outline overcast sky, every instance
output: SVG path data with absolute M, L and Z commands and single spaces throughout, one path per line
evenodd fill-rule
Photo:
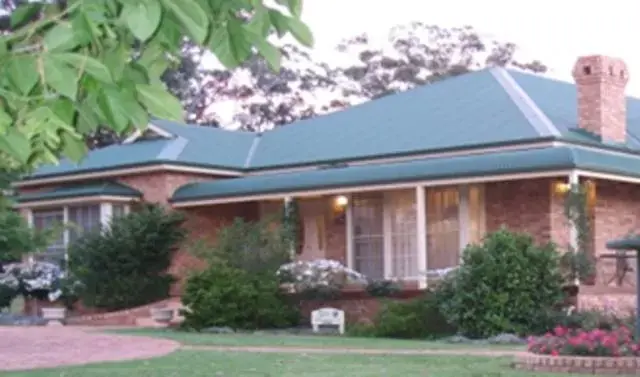
M 471 25 L 481 32 L 514 42 L 522 48 L 521 56 L 539 59 L 553 69 L 550 75 L 569 80 L 571 69 L 577 55 L 605 54 L 623 58 L 629 66 L 631 80 L 628 91 L 635 95 L 640 95 L 640 44 L 637 39 L 640 34 L 640 2 L 629 0 L 540 0 L 529 2 L 498 0 L 466 0 L 444 1 L 410 0 L 305 0 L 303 18 L 312 29 L 316 38 L 316 52 L 329 60 L 333 46 L 343 38 L 363 32 L 380 36 L 392 26 L 401 23 L 417 21 L 444 26 L 454 26 Z

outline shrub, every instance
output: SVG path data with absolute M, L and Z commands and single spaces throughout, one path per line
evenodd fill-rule
M 424 294 L 424 296 L 403 302 L 399 301 L 387 301 L 375 319 L 372 331 L 374 335 L 378 337 L 401 338 L 433 339 L 455 334 L 455 328 L 448 323 L 440 311 L 435 296 L 431 293 Z
M 297 324 L 299 317 L 296 307 L 290 303 L 280 286 L 280 280 L 276 270 L 283 264 L 289 261 L 288 246 L 278 229 L 273 229 L 267 221 L 255 222 L 246 222 L 238 218 L 229 226 L 219 231 L 216 244 L 211 247 L 201 244 L 194 251 L 197 256 L 206 258 L 210 263 L 208 269 L 193 275 L 188 279 L 182 301 L 189 309 L 185 314 L 184 327 L 198 330 L 208 327 L 229 327 L 237 329 L 281 328 Z
M 342 288 L 350 284 L 355 284 L 366 285 L 367 281 L 366 277 L 358 272 L 349 268 L 334 260 L 319 259 L 311 261 L 298 261 L 281 265 L 276 273 L 282 283 L 290 284 L 294 293 L 303 298 L 310 299 L 333 299 L 339 296 Z
M 173 280 L 168 271 L 176 245 L 182 241 L 185 235 L 182 228 L 183 216 L 176 212 L 168 212 L 158 206 L 148 204 L 139 210 L 114 220 L 107 229 L 86 235 L 72 245 L 69 252 L 69 266 L 77 278 L 84 284 L 84 289 L 79 294 L 82 301 L 89 306 L 113 310 L 128 308 L 146 304 L 168 297 L 170 286 Z
M 299 314 L 287 300 L 286 296 L 281 290 L 278 282 L 273 273 L 268 274 L 262 273 L 258 274 L 221 264 L 195 274 L 188 279 L 182 298 L 183 304 L 190 309 L 184 312 L 185 320 L 183 324 L 185 328 L 199 330 L 209 327 L 230 327 L 234 329 L 249 329 L 278 328 L 289 327 L 297 324 Z
M 44 248 L 51 239 L 59 235 L 60 227 L 54 227 L 44 230 L 36 230 L 29 226 L 27 222 L 22 215 L 0 204 L 0 269 L 3 264 L 18 262 L 24 254 L 35 252 L 39 249 Z
M 549 333 L 542 337 L 534 338 L 530 338 L 528 346 L 529 351 L 535 353 L 557 356 L 562 355 L 615 357 L 626 356 L 640 356 L 640 344 L 633 341 L 631 331 L 625 327 L 619 327 L 614 330 L 604 330 L 600 329 L 588 330 L 577 330 L 558 326 L 553 332 Z
M 481 245 L 470 245 L 465 249 L 461 266 L 445 278 L 439 286 L 438 299 L 441 310 L 445 317 L 465 335 L 474 338 L 484 338 L 503 333 L 511 333 L 523 335 L 539 332 L 547 326 L 548 322 L 531 314 L 549 312 L 561 303 L 563 298 L 562 289 L 563 279 L 559 269 L 559 255 L 553 245 L 536 246 L 531 237 L 502 229 L 486 236 Z

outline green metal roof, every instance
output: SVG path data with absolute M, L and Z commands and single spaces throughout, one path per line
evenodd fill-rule
M 365 185 L 396 183 L 443 179 L 476 177 L 480 176 L 549 171 L 579 168 L 599 172 L 614 173 L 640 177 L 640 156 L 616 154 L 578 147 L 550 147 L 525 150 L 489 153 L 465 156 L 434 158 L 393 163 L 351 166 L 340 168 L 330 168 L 278 174 L 265 174 L 236 178 L 187 184 L 175 191 L 172 201 L 177 202 L 235 197 L 331 188 L 344 188 Z
M 19 203 L 28 203 L 40 201 L 62 199 L 81 197 L 98 196 L 112 196 L 138 198 L 142 198 L 142 193 L 134 188 L 115 182 L 95 182 L 79 185 L 74 185 L 62 186 L 49 191 L 38 192 L 20 195 L 14 199 Z
M 459 76 L 358 105 L 330 114 L 301 121 L 260 134 L 181 124 L 160 120 L 151 121 L 154 125 L 172 134 L 171 138 L 138 141 L 125 145 L 116 145 L 91 152 L 79 165 L 63 160 L 59 165 L 42 167 L 26 179 L 30 179 L 164 163 L 245 171 L 307 165 L 327 165 L 331 163 L 448 150 L 460 150 L 489 145 L 502 145 L 541 140 L 557 139 L 589 144 L 604 148 L 616 147 L 640 152 L 640 99 L 628 98 L 627 105 L 629 139 L 626 146 L 613 146 L 605 144 L 596 136 L 578 128 L 576 88 L 573 84 L 518 71 L 492 68 Z

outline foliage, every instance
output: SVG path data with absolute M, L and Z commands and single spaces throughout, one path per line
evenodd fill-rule
M 38 251 L 39 249 L 44 248 L 52 237 L 58 234 L 58 228 L 53 228 L 41 231 L 36 230 L 30 226 L 21 214 L 7 207 L 0 205 L 0 273 L 3 264 L 15 262 L 19 261 L 24 254 Z
M 23 166 L 33 166 L 42 162 L 56 162 L 59 153 L 78 161 L 84 155 L 86 147 L 82 136 L 93 132 L 101 125 L 121 134 L 148 124 L 149 116 L 182 121 L 182 105 L 166 88 L 160 79 L 170 65 L 176 61 L 186 37 L 197 45 L 211 50 L 221 63 L 228 68 L 236 67 L 257 51 L 275 71 L 280 67 L 280 51 L 266 39 L 274 30 L 280 38 L 289 33 L 301 43 L 311 47 L 313 38 L 307 26 L 300 19 L 302 4 L 300 0 L 278 0 L 279 4 L 287 7 L 291 16 L 265 5 L 263 1 L 229 0 L 225 1 L 189 0 L 174 1 L 164 0 L 86 0 L 28 1 L 13 0 L 1 2 L 2 8 L 11 14 L 3 19 L 4 30 L 0 35 L 0 88 L 2 100 L 0 104 L 0 151 Z
M 195 255 L 208 261 L 211 265 L 224 264 L 230 267 L 256 273 L 268 271 L 273 275 L 282 264 L 289 262 L 290 258 L 288 245 L 286 239 L 282 235 L 280 227 L 273 227 L 268 219 L 257 222 L 246 221 L 241 218 L 236 218 L 230 225 L 223 228 L 218 231 L 215 244 L 211 245 L 202 243 L 190 249 Z
M 583 283 L 588 283 L 590 278 L 595 274 L 595 263 L 590 253 L 592 236 L 592 226 L 588 208 L 588 186 L 584 183 L 571 186 L 565 197 L 564 209 L 564 213 L 571 226 L 575 227 L 577 235 L 577 243 L 576 248 L 570 245 L 567 251 L 561 258 L 561 265 L 565 271 L 566 279 L 572 281 L 578 279 Z
M 532 317 L 532 313 L 542 313 L 550 311 L 561 303 L 563 298 L 562 289 L 563 280 L 558 265 L 558 253 L 553 245 L 536 246 L 530 236 L 501 229 L 485 237 L 482 244 L 469 246 L 465 249 L 461 266 L 455 271 L 448 275 L 440 285 L 437 294 L 441 309 L 446 318 L 466 336 L 484 338 L 501 333 L 527 334 L 534 333 L 547 324 L 546 320 L 541 322 L 539 318 Z
M 52 263 L 30 260 L 26 262 L 9 264 L 4 266 L 4 270 L 0 275 L 0 308 L 8 306 L 14 298 L 21 296 L 26 298 L 31 297 L 41 300 L 46 299 L 53 301 L 59 300 L 63 302 L 67 308 L 71 308 L 76 299 L 75 291 L 80 286 L 80 282 L 70 275 L 59 266 Z
M 369 280 L 367 284 L 365 289 L 370 296 L 375 297 L 387 297 L 392 296 L 396 294 L 402 290 L 402 286 L 398 283 L 394 281 L 390 280 L 386 280 Z
M 640 356 L 640 344 L 633 341 L 632 333 L 627 327 L 619 327 L 613 330 L 593 329 L 595 330 L 578 330 L 557 326 L 552 333 L 547 333 L 544 337 L 532 338 L 529 340 L 528 349 L 530 352 L 555 356 L 565 355 L 580 356 L 592 356 L 609 357 Z
M 183 324 L 184 328 L 199 330 L 209 327 L 230 327 L 234 329 L 257 329 L 289 327 L 297 324 L 299 316 L 295 307 L 289 303 L 277 280 L 273 274 L 251 272 L 223 264 L 210 267 L 206 270 L 195 274 L 188 279 L 182 298 L 182 302 L 189 310 L 184 311 L 185 320 Z
M 455 334 L 456 330 L 453 326 L 449 324 L 439 308 L 435 295 L 429 292 L 422 296 L 408 301 L 389 301 L 385 303 L 382 309 L 375 318 L 371 334 L 378 337 L 399 338 L 433 339 Z
M 82 282 L 85 288 L 79 293 L 82 300 L 88 306 L 115 310 L 142 305 L 168 297 L 169 289 L 173 279 L 168 273 L 174 249 L 185 238 L 185 233 L 181 226 L 184 219 L 182 215 L 176 212 L 168 212 L 159 206 L 147 205 L 137 211 L 116 219 L 105 230 L 86 235 L 73 244 L 69 251 L 69 266 L 74 275 Z
M 277 274 L 281 283 L 290 284 L 292 292 L 303 298 L 310 299 L 335 299 L 340 295 L 341 289 L 348 285 L 355 284 L 365 286 L 368 282 L 365 276 L 356 271 L 349 268 L 334 260 L 318 259 L 311 261 L 298 261 L 283 265 L 278 269 Z
M 323 56 L 315 56 L 296 46 L 282 45 L 282 68 L 278 73 L 271 71 L 260 57 L 252 58 L 234 70 L 214 70 L 204 73 L 203 90 L 195 97 L 204 102 L 195 122 L 211 124 L 260 132 L 278 126 L 336 111 L 373 99 L 486 67 L 497 66 L 514 67 L 532 72 L 546 72 L 546 67 L 538 61 L 524 62 L 517 59 L 517 47 L 513 42 L 490 39 L 471 27 L 444 27 L 415 22 L 394 26 L 389 32 L 386 40 L 379 41 L 362 34 L 348 38 L 338 45 L 334 54 L 340 65 L 322 61 Z

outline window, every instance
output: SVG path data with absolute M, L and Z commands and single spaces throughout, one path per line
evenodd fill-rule
M 377 195 L 361 195 L 354 197 L 352 214 L 353 218 L 353 257 L 354 269 L 373 279 L 381 279 L 385 277 L 384 262 L 384 249 L 383 198 L 381 194 Z
M 114 216 L 121 216 L 128 212 L 128 206 L 119 204 L 113 205 L 109 203 L 69 206 L 55 208 L 41 209 L 31 209 L 30 220 L 33 227 L 40 230 L 49 229 L 59 226 L 65 226 L 59 237 L 51 242 L 44 251 L 35 257 L 41 260 L 63 265 L 66 259 L 66 252 L 69 245 L 77 240 L 83 233 L 98 230 L 108 221 Z M 103 215 L 111 213 L 111 217 Z
M 427 190 L 427 206 L 426 210 L 427 216 L 427 261 L 429 269 L 442 269 L 459 265 L 460 254 L 459 203 L 459 192 L 457 188 L 435 188 Z
M 64 211 L 61 207 L 60 209 L 53 209 L 33 211 L 32 218 L 34 228 L 40 230 L 55 228 L 64 225 Z M 38 259 L 56 264 L 63 265 L 65 260 L 66 250 L 64 235 L 61 233 L 58 238 L 57 238 L 50 243 L 44 251 L 44 253 L 38 255 Z
M 69 238 L 69 244 L 75 242 L 84 233 L 100 229 L 101 225 L 101 209 L 99 204 L 93 205 L 68 207 Z
M 351 202 L 348 225 L 351 238 L 349 247 L 351 267 L 373 279 L 394 278 L 410 280 L 423 278 L 424 258 L 428 270 L 438 270 L 457 266 L 460 262 L 461 251 L 468 243 L 481 241 L 485 232 L 485 210 L 484 189 L 482 185 L 426 188 L 424 192 L 424 208 L 417 208 L 418 193 L 415 189 L 353 195 Z M 419 239 L 422 235 L 426 237 L 426 255 L 419 255 Z M 418 229 L 418 210 L 423 211 L 426 230 Z

